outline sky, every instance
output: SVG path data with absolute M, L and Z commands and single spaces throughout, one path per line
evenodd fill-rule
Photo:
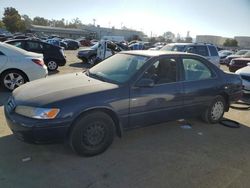
M 37 16 L 49 19 L 63 19 L 70 21 L 77 17 L 81 20 L 83 24 L 93 24 L 93 19 L 96 19 L 96 25 L 100 25 L 102 27 L 114 27 L 119 29 L 122 26 L 142 31 L 149 36 L 163 35 L 164 32 L 169 31 L 173 32 L 176 36 L 178 32 L 183 37 L 187 36 L 187 31 L 190 31 L 190 35 L 194 37 L 197 35 L 214 35 L 226 37 L 243 36 L 250 36 L 250 0 L 165 0 L 70 0 L 0 0 L 0 18 L 3 14 L 5 7 L 15 7 L 21 15 L 25 14 L 32 18 Z

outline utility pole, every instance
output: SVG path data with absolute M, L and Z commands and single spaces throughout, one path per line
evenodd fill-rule
M 96 19 L 93 19 L 93 25 L 95 26 Z

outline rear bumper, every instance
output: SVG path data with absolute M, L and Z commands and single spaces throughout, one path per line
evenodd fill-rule
M 13 112 L 9 113 L 6 109 L 6 106 L 4 109 L 7 124 L 15 136 L 20 140 L 30 143 L 35 143 L 39 144 L 46 143 L 53 143 L 65 140 L 67 137 L 69 129 L 71 122 L 66 120 L 40 120 L 28 118 L 19 115 Z

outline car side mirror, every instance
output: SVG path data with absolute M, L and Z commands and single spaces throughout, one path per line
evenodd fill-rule
M 143 78 L 137 82 L 136 85 L 138 87 L 153 87 L 154 85 L 154 80 L 147 78 Z

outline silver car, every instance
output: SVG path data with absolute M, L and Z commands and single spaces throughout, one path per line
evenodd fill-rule
M 220 59 L 217 48 L 213 45 L 212 44 L 200 43 L 170 43 L 172 44 L 168 44 L 159 50 L 166 51 L 173 51 L 186 52 L 200 55 L 204 57 L 208 60 L 214 64 L 218 67 L 220 67 Z
M 23 84 L 29 81 L 45 77 L 48 73 L 46 65 L 45 65 L 43 60 L 43 56 L 44 55 L 26 51 L 11 45 L 4 43 L 0 43 L 0 84 L 5 88 L 11 91 Z

